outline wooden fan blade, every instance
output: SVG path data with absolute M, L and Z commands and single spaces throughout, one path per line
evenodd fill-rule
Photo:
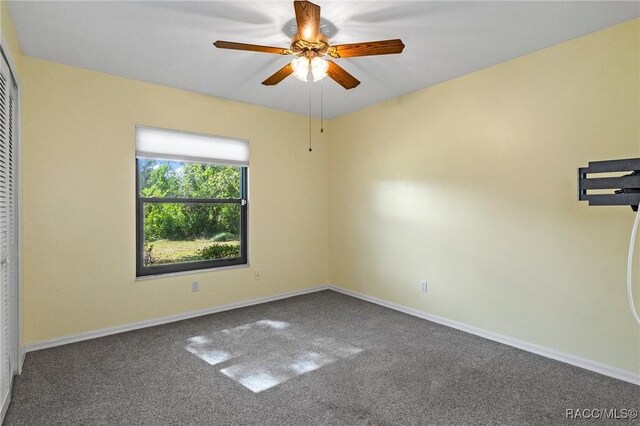
M 392 54 L 397 54 L 402 52 L 405 46 L 400 39 L 394 39 L 392 40 L 388 40 L 347 44 L 332 46 L 328 49 L 327 54 L 332 57 L 337 58 L 344 58 L 353 57 Z
M 311 42 L 315 42 L 319 41 L 320 29 L 320 7 L 308 1 L 294 1 L 294 6 L 299 35 L 305 40 Z
M 329 66 L 327 71 L 327 75 L 343 87 L 348 90 L 354 88 L 360 84 L 360 81 L 359 81 L 345 70 L 334 62 L 330 60 L 327 60 Z
M 276 54 L 287 55 L 292 53 L 290 49 L 250 44 L 240 43 L 235 42 L 223 41 L 218 40 L 212 44 L 218 48 L 248 51 L 260 52 Z
M 288 76 L 293 73 L 293 69 L 290 62 L 283 67 L 275 73 L 262 82 L 263 85 L 267 85 L 269 86 L 278 84 Z

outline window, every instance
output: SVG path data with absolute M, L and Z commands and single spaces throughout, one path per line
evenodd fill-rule
M 243 264 L 247 264 L 247 200 L 248 142 L 217 137 L 144 127 L 136 127 L 137 276 L 196 270 Z

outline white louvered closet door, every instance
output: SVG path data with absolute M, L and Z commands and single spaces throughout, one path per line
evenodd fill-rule
M 16 87 L 6 61 L 2 58 L 0 66 L 0 402 L 4 406 L 10 396 L 12 380 L 17 362 L 17 307 L 16 302 L 18 286 L 17 253 L 17 239 L 16 172 L 17 160 L 15 140 Z

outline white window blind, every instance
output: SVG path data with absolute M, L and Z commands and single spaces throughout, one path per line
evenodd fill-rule
M 236 139 L 148 127 L 136 126 L 136 157 L 159 158 L 170 160 L 245 166 L 249 166 L 249 141 Z

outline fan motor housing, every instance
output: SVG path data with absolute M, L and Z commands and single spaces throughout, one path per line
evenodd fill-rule
M 330 47 L 328 39 L 324 34 L 319 34 L 319 40 L 316 42 L 306 41 L 298 32 L 292 39 L 290 48 L 295 54 L 300 55 L 305 55 L 313 57 L 318 56 L 322 56 L 326 55 L 327 51 Z

